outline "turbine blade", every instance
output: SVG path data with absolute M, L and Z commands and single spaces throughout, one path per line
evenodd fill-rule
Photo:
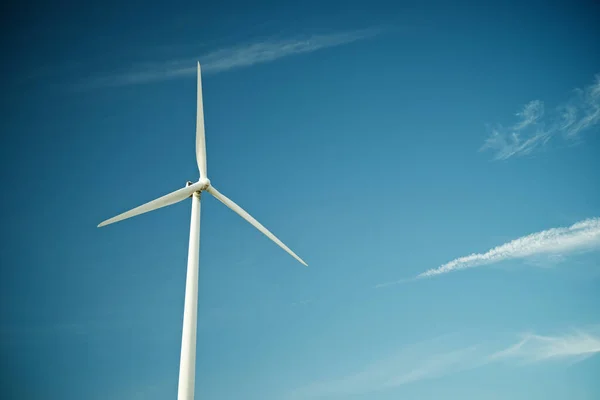
M 306 266 L 308 265 L 298 256 L 284 244 L 274 235 L 255 219 L 238 205 L 215 189 L 213 186 L 209 186 L 207 190 L 212 195 L 251 224 L 292 256 L 301 263 Z
M 197 115 L 196 138 L 196 155 L 200 176 L 202 178 L 207 178 L 207 170 L 206 151 L 204 122 L 203 103 L 202 91 L 201 70 L 200 64 L 198 61 L 197 72 Z
M 184 188 L 179 189 L 166 195 L 118 215 L 102 222 L 97 227 L 101 227 L 126 219 L 145 213 L 167 206 L 171 205 L 186 199 L 196 191 L 198 190 L 197 183 Z

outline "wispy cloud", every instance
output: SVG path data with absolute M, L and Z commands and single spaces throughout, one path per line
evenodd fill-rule
M 384 358 L 368 365 L 360 371 L 338 378 L 314 382 L 289 393 L 287 399 L 317 398 L 326 396 L 363 394 L 395 388 L 418 381 L 437 378 L 499 362 L 508 362 L 520 364 L 558 360 L 579 362 L 600 352 L 600 336 L 578 329 L 575 333 L 555 336 L 543 336 L 532 333 L 521 334 L 519 341 L 497 350 L 493 350 L 494 345 L 481 343 L 469 346 L 450 346 L 442 337 L 408 346 L 397 352 L 395 356 Z
M 571 359 L 575 361 L 581 361 L 594 355 L 600 352 L 600 335 L 576 329 L 573 333 L 565 334 L 561 336 L 544 336 L 531 333 L 522 334 L 522 339 L 517 343 L 505 349 L 495 353 L 490 356 L 490 360 L 499 360 L 506 359 L 519 360 L 526 364 L 546 361 Z
M 419 274 L 417 278 L 430 277 L 463 269 L 486 265 L 510 259 L 520 259 L 541 256 L 551 256 L 554 260 L 559 259 L 569 253 L 577 251 L 595 249 L 600 247 L 600 218 L 591 218 L 575 223 L 569 227 L 553 228 L 528 235 L 498 246 L 484 253 L 477 253 L 455 259 L 438 267 Z
M 216 50 L 203 55 L 194 55 L 174 60 L 137 64 L 125 71 L 91 79 L 82 84 L 81 88 L 133 85 L 176 78 L 184 76 L 193 76 L 196 71 L 196 60 L 201 61 L 203 73 L 216 73 L 238 68 L 248 67 L 253 65 L 270 62 L 289 56 L 308 53 L 324 49 L 351 43 L 375 36 L 382 32 L 382 28 L 370 28 L 360 30 L 285 39 L 272 38 L 246 44 Z
M 566 139 L 573 139 L 578 138 L 580 133 L 597 125 L 600 120 L 600 74 L 595 76 L 594 82 L 582 89 L 575 89 L 575 94 L 571 99 L 546 113 L 544 103 L 540 100 L 534 100 L 525 105 L 521 111 L 516 114 L 518 121 L 511 126 L 505 127 L 500 124 L 489 127 L 490 134 L 479 151 L 491 150 L 495 153 L 494 158 L 498 160 L 504 160 L 514 156 L 526 155 L 543 146 L 553 137 L 560 136 Z
M 479 355 L 477 346 L 460 347 L 443 350 L 439 345 L 445 346 L 441 337 L 409 346 L 397 351 L 395 355 L 386 357 L 369 364 L 359 371 L 342 377 L 314 382 L 288 393 L 287 399 L 296 399 L 317 398 L 327 396 L 364 394 L 398 387 L 413 382 L 440 377 L 449 373 L 472 368 L 485 358 L 481 353 Z
M 372 28 L 363 30 L 323 35 L 316 35 L 303 39 L 299 38 L 284 40 L 269 40 L 248 45 L 235 47 L 216 51 L 209 54 L 202 58 L 205 70 L 209 72 L 218 72 L 236 68 L 245 67 L 260 63 L 270 62 L 285 57 L 293 55 L 313 52 L 322 49 L 350 43 L 377 35 L 381 32 L 381 29 Z
M 377 289 L 386 287 L 394 285 L 406 283 L 411 282 L 417 279 L 418 278 L 414 277 L 412 278 L 407 278 L 389 282 L 381 283 L 373 286 L 373 288 Z

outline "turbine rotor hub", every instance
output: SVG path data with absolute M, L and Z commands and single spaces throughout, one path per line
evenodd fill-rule
M 202 185 L 201 186 L 199 190 L 202 191 L 206 190 L 209 186 L 210 188 L 210 180 L 207 178 L 202 178 L 197 182 Z

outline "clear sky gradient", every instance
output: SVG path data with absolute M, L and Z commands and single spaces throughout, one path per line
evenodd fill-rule
M 97 223 L 198 179 L 194 150 L 196 94 L 195 62 L 202 62 L 209 178 L 219 190 L 246 209 L 310 265 L 304 267 L 211 196 L 203 196 L 202 210 L 196 399 L 292 400 L 297 399 L 406 400 L 439 399 L 591 400 L 600 398 L 600 233 L 600 8 L 591 1 L 434 2 L 248 3 L 241 1 L 183 6 L 176 2 L 101 2 L 69 5 L 27 4 L 4 6 L 0 157 L 2 161 L 0 313 L 0 397 L 8 399 L 161 399 L 176 398 L 191 201 L 99 229 Z

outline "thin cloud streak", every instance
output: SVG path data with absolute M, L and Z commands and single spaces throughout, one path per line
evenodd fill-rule
M 473 254 L 455 259 L 438 267 L 419 274 L 416 278 L 426 278 L 459 270 L 481 266 L 511 259 L 520 259 L 538 256 L 560 256 L 577 251 L 594 249 L 600 247 L 600 218 L 591 218 L 576 223 L 569 227 L 553 228 L 528 235 L 496 247 L 484 253 Z
M 579 362 L 600 352 L 600 336 L 579 329 L 573 334 L 566 334 L 555 336 L 544 336 L 532 333 L 519 334 L 522 339 L 495 352 L 490 345 L 479 344 L 459 347 L 441 343 L 440 338 L 415 344 L 402 349 L 396 356 L 375 361 L 358 372 L 334 379 L 314 382 L 288 393 L 287 399 L 301 399 L 343 395 L 348 396 L 392 389 L 415 382 L 430 379 L 434 379 L 460 372 L 483 367 L 493 363 L 506 362 L 523 365 L 557 360 Z
M 451 349 L 434 349 L 441 338 L 431 340 L 415 344 L 402 349 L 393 356 L 378 360 L 366 366 L 360 371 L 339 378 L 314 382 L 291 391 L 286 398 L 290 400 L 297 399 L 317 398 L 331 396 L 365 394 L 394 388 L 414 382 L 443 376 L 451 372 L 455 372 L 471 368 L 477 365 L 479 361 L 484 358 L 481 354 L 477 355 L 477 346 L 462 347 Z
M 123 86 L 147 83 L 195 75 L 196 69 L 196 60 L 201 61 L 203 73 L 216 73 L 274 61 L 286 57 L 314 52 L 323 49 L 348 44 L 376 36 L 382 32 L 382 28 L 371 28 L 362 30 L 310 36 L 306 38 L 276 39 L 268 39 L 263 41 L 216 50 L 202 56 L 152 63 L 141 63 L 135 66 L 128 71 L 117 74 L 90 79 L 79 88 L 88 88 L 112 86 Z
M 521 156 L 529 154 L 545 145 L 554 137 L 561 136 L 568 140 L 573 140 L 579 137 L 581 133 L 597 125 L 600 121 L 600 73 L 595 78 L 593 83 L 582 89 L 578 88 L 574 91 L 575 95 L 565 103 L 546 113 L 544 103 L 540 100 L 534 100 L 526 104 L 521 111 L 516 114 L 518 121 L 507 128 L 499 124 L 487 128 L 490 132 L 488 137 L 479 151 L 493 150 L 495 160 L 505 160 L 514 156 Z
M 378 289 L 386 287 L 395 285 L 400 284 L 411 282 L 416 280 L 418 278 L 412 277 L 414 278 L 410 278 L 402 279 L 398 280 L 389 282 L 381 283 L 374 286 L 373 287 L 374 289 Z
M 381 29 L 370 29 L 325 35 L 315 35 L 305 40 L 297 39 L 274 41 L 269 41 L 226 49 L 216 51 L 205 56 L 201 61 L 204 65 L 204 70 L 214 73 L 224 71 L 231 69 L 249 66 L 260 63 L 270 62 L 288 56 L 313 52 L 322 49 L 347 44 L 374 36 L 380 33 Z
M 578 330 L 573 333 L 557 336 L 545 336 L 529 333 L 522 335 L 522 340 L 511 346 L 490 356 L 490 360 L 497 360 L 510 359 L 519 360 L 526 364 L 555 360 L 573 359 L 577 362 L 595 355 L 600 352 L 600 335 Z

